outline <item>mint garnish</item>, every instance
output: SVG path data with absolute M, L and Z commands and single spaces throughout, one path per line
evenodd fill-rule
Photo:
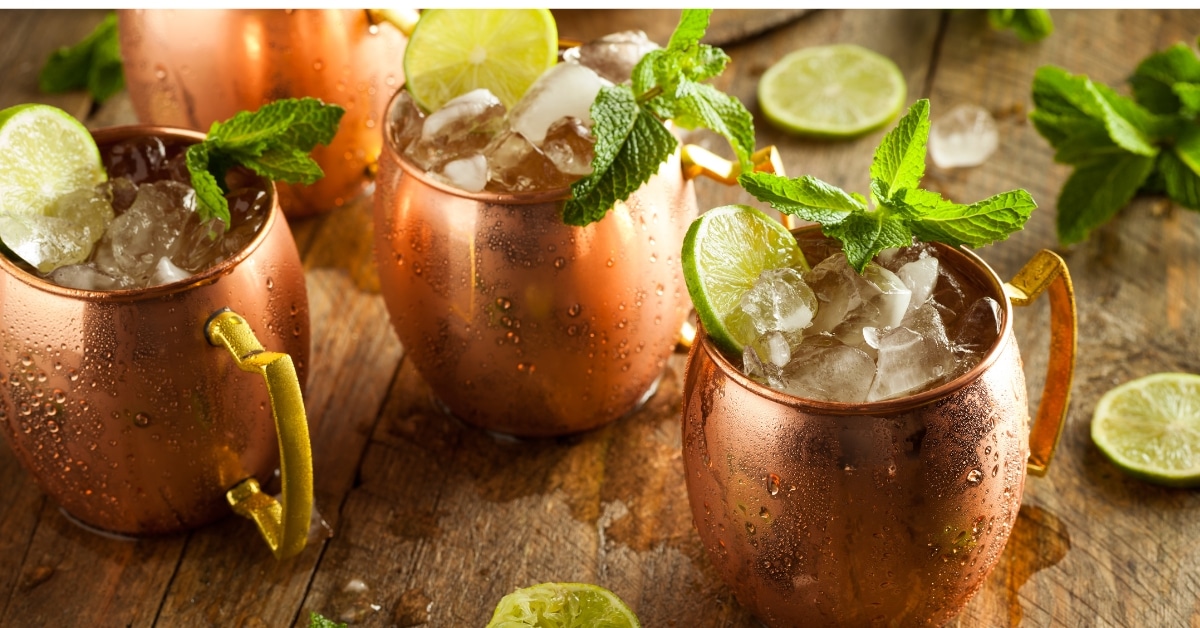
M 872 209 L 863 195 L 850 193 L 810 176 L 788 178 L 773 174 L 748 172 L 739 176 L 739 183 L 752 195 L 783 213 L 821 224 L 823 233 L 839 240 L 851 266 L 862 273 L 868 261 L 884 249 L 911 245 L 914 236 L 923 241 L 978 247 L 1004 239 L 1022 227 L 1036 205 L 1026 190 L 1005 192 L 970 205 L 960 205 L 942 198 L 939 194 L 918 187 L 924 172 L 929 127 L 929 101 L 923 99 L 916 102 L 885 137 L 876 151 L 870 168 Z
M 1022 41 L 1029 42 L 1039 41 L 1053 33 L 1054 27 L 1052 19 L 1048 11 L 1044 9 L 988 9 L 988 20 L 992 27 L 997 30 L 1011 29 Z
M 699 43 L 708 26 L 711 10 L 686 9 L 683 13 L 667 47 L 647 53 L 634 68 L 631 83 L 602 88 L 590 110 L 594 123 L 592 132 L 596 139 L 593 173 L 572 184 L 572 197 L 564 206 L 563 219 L 567 224 L 583 226 L 599 220 L 619 201 L 623 200 L 648 180 L 675 150 L 678 141 L 661 124 L 668 119 L 686 130 L 701 127 L 715 131 L 730 142 L 744 170 L 749 170 L 754 141 L 752 116 L 737 99 L 701 82 L 720 74 L 730 59 L 718 48 Z
M 123 89 L 125 84 L 117 30 L 117 15 L 111 12 L 87 37 L 74 46 L 62 47 L 50 54 L 39 75 L 39 89 L 45 93 L 56 93 L 87 88 L 96 101 L 102 102 Z
M 239 164 L 272 181 L 312 184 L 323 176 L 323 171 L 308 154 L 318 144 L 329 144 L 335 135 L 344 110 L 341 106 L 326 104 L 314 98 L 276 100 L 253 112 L 241 112 L 226 121 L 213 123 L 204 141 L 188 147 L 186 159 L 198 201 L 198 210 L 203 220 L 220 219 L 228 225 L 230 221 L 229 207 L 226 198 L 225 173 L 231 167 Z
M 1200 210 L 1200 125 L 1196 124 L 1200 108 L 1200 58 L 1187 46 L 1181 43 L 1143 59 L 1130 79 L 1134 98 L 1123 97 L 1107 86 L 1054 66 L 1044 66 L 1036 72 L 1032 90 L 1036 109 L 1029 115 L 1037 130 L 1056 149 L 1055 161 L 1076 167 L 1062 188 L 1058 201 L 1058 238 L 1064 245 L 1082 241 L 1091 231 L 1109 220 L 1140 191 L 1161 191 L 1184 207 Z
M 309 628 L 347 628 L 347 624 L 334 621 L 327 618 L 315 612 L 310 612 L 310 621 Z

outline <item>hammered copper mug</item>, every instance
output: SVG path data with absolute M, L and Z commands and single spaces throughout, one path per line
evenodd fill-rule
M 42 489 L 74 519 L 100 531 L 133 536 L 169 533 L 202 525 L 234 511 L 253 519 L 278 558 L 294 555 L 306 545 L 313 495 L 311 452 L 301 391 L 309 348 L 309 324 L 305 281 L 297 250 L 270 185 L 272 212 L 249 245 L 231 258 L 186 279 L 149 288 L 117 291 L 87 291 L 58 286 L 23 270 L 0 255 L 0 425 L 16 457 Z M 121 127 L 93 132 L 99 146 L 144 134 L 195 143 L 204 137 L 196 132 L 156 127 Z M 259 483 L 269 481 L 280 467 L 283 492 L 278 502 L 260 490 Z
M 327 146 L 319 146 L 311 153 L 326 175 L 313 185 L 280 184 L 281 203 L 287 216 L 301 216 L 329 210 L 355 197 L 369 182 L 368 170 L 374 167 L 380 150 L 380 116 L 392 92 L 404 81 L 402 69 L 406 37 L 389 23 L 378 21 L 367 10 L 152 10 L 132 9 L 119 11 L 119 30 L 127 86 L 138 118 L 142 123 L 175 126 L 207 131 L 211 124 L 245 110 L 254 110 L 271 101 L 291 97 L 312 96 L 346 108 L 336 138 Z
M 710 561 L 741 602 L 769 626 L 936 626 L 946 623 L 966 605 L 996 564 L 1018 514 L 1026 473 L 1045 474 L 1063 425 L 1074 366 L 1076 324 L 1074 296 L 1066 266 L 1056 254 L 1042 250 L 1006 285 L 975 253 L 938 244 L 939 257 L 1003 305 L 1001 328 L 994 344 L 975 368 L 950 382 L 910 397 L 858 404 L 799 399 L 750 380 L 700 332 L 688 358 L 683 401 L 683 448 L 687 487 L 694 520 Z M 1012 305 L 1025 305 L 1047 290 L 1051 306 L 1051 348 L 1046 386 L 1031 432 L 1021 359 L 1012 329 Z M 813 228 L 796 233 L 812 236 Z

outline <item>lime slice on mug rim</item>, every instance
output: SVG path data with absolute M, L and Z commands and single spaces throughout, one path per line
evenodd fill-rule
M 709 210 L 693 221 L 685 237 L 681 256 L 685 281 L 698 317 L 712 341 L 723 351 L 740 356 L 743 346 L 726 327 L 726 319 L 764 270 L 786 267 L 808 270 L 808 265 L 794 237 L 783 225 L 755 208 L 743 205 L 728 205 Z
M 0 110 L 0 214 L 9 216 L 45 214 L 61 196 L 79 189 L 94 186 L 108 180 L 97 145 L 86 127 L 65 111 L 52 106 L 40 104 L 23 104 Z
M 404 65 L 407 89 L 416 103 L 427 112 L 437 111 L 449 100 L 478 88 L 487 88 L 510 110 L 537 78 L 557 62 L 558 35 L 554 18 L 548 9 L 431 9 L 423 11 L 406 46 Z

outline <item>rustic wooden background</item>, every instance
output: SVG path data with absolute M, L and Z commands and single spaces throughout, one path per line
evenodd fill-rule
M 524 442 L 500 441 L 438 413 L 389 326 L 371 257 L 370 198 L 292 225 L 307 269 L 313 340 L 307 410 L 322 425 L 314 437 L 318 506 L 336 533 L 291 561 L 275 562 L 244 520 L 234 517 L 192 533 L 133 542 L 102 538 L 71 525 L 40 492 L 5 447 L 0 447 L 0 626 L 306 626 L 309 611 L 368 626 L 483 626 L 502 594 L 540 581 L 589 581 L 611 588 L 631 605 L 647 626 L 753 626 L 757 623 L 714 576 L 691 523 L 680 458 L 680 392 L 683 355 L 672 358 L 662 387 L 640 413 L 578 437 Z M 882 131 L 852 142 L 824 143 L 793 139 L 763 122 L 754 97 L 757 80 L 771 63 L 794 48 L 838 42 L 859 43 L 893 58 L 908 78 L 909 98 L 931 97 L 934 117 L 961 102 L 989 107 L 1000 126 L 1000 149 L 983 167 L 957 170 L 928 169 L 926 184 L 961 202 L 1017 187 L 1028 188 L 1041 205 L 1024 232 L 981 253 L 1006 278 L 1043 246 L 1057 249 L 1071 266 L 1079 301 L 1079 362 L 1068 424 L 1048 477 L 1029 479 L 1017 524 L 998 568 L 953 626 L 1200 626 L 1200 495 L 1193 491 L 1160 488 L 1125 478 L 1089 441 L 1089 419 L 1099 396 L 1117 383 L 1158 371 L 1200 371 L 1200 216 L 1156 197 L 1136 201 L 1086 243 L 1058 250 L 1053 233 L 1055 197 L 1069 170 L 1052 162 L 1051 151 L 1027 121 L 1033 71 L 1046 62 L 1119 86 L 1143 55 L 1200 34 L 1198 11 L 1053 11 L 1056 33 L 1033 45 L 988 28 L 981 11 L 826 11 L 716 13 L 714 32 L 734 61 L 717 85 L 739 96 L 757 116 L 759 144 L 778 144 L 790 174 L 810 173 L 840 186 L 865 191 L 869 159 Z M 97 108 L 84 94 L 43 95 L 36 92 L 36 71 L 52 49 L 81 39 L 103 17 L 100 11 L 0 11 L 0 108 L 30 100 L 58 105 L 95 127 L 134 121 L 124 95 Z M 559 14 L 561 35 L 584 40 L 620 28 L 641 27 L 663 41 L 677 18 L 674 11 L 617 12 L 573 11 Z M 1031 394 L 1036 400 L 1044 378 L 1049 313 L 1044 303 L 1016 314 Z M 750 200 L 742 192 L 704 182 L 697 187 L 702 207 Z

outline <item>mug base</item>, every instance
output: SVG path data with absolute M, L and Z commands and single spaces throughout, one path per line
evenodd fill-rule
M 65 519 L 74 525 L 93 534 L 112 540 L 131 542 L 139 541 L 141 537 L 115 532 L 96 527 L 86 523 L 80 520 L 61 507 L 57 508 Z
M 434 408 L 442 414 L 465 426 L 484 431 L 498 442 L 507 443 L 519 442 L 545 437 L 531 436 L 524 436 L 488 429 L 469 422 L 458 416 L 434 391 L 430 389 L 429 398 Z M 645 405 L 656 393 L 664 376 L 664 372 L 660 372 L 629 410 L 604 425 L 624 419 L 640 411 Z M 589 429 L 547 436 L 551 438 L 603 427 L 599 425 Z

